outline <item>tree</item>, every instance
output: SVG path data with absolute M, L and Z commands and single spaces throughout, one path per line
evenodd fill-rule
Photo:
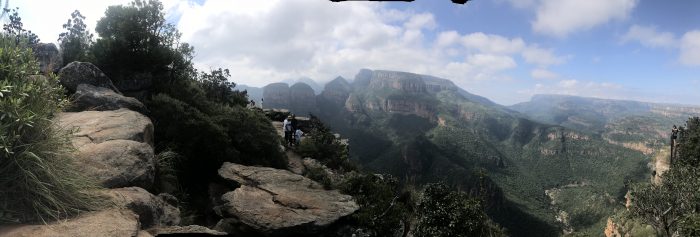
M 180 44 L 180 35 L 175 26 L 166 22 L 164 15 L 162 3 L 156 0 L 135 0 L 127 6 L 120 5 L 108 7 L 103 18 L 98 21 L 96 31 L 100 36 L 93 46 L 92 51 L 97 65 L 117 83 L 125 79 L 152 80 L 156 90 L 160 91 L 162 86 L 176 80 L 186 80 L 194 78 L 196 73 L 191 64 L 194 52 L 192 47 L 187 44 Z
M 3 25 L 3 29 L 5 32 L 7 34 L 15 37 L 16 44 L 20 44 L 24 39 L 30 46 L 36 44 L 40 41 L 37 35 L 33 33 L 29 30 L 23 28 L 23 24 L 21 21 L 21 17 L 19 17 L 18 10 L 20 8 L 10 9 L 6 9 L 6 8 L 2 10 L 9 14 L 9 23 Z
M 87 30 L 87 26 L 84 22 L 85 18 L 77 9 L 71 15 L 71 19 L 68 19 L 67 23 L 63 24 L 63 29 L 67 31 L 59 34 L 58 42 L 62 52 L 63 61 L 64 65 L 74 61 L 89 61 L 89 50 L 93 42 L 93 35 Z
M 202 71 L 198 76 L 198 80 L 201 84 L 207 96 L 207 98 L 218 103 L 226 104 L 232 106 L 246 106 L 248 103 L 246 91 L 242 91 L 232 90 L 237 85 L 229 80 L 230 76 L 230 70 L 220 68 L 207 73 Z
M 700 210 L 700 120 L 697 116 L 686 121 L 686 127 L 681 127 L 678 142 L 678 157 L 670 170 L 661 176 L 662 181 L 659 185 L 645 184 L 640 184 L 632 187 L 630 191 L 631 203 L 629 210 L 632 216 L 654 227 L 657 233 L 662 236 L 671 236 L 680 231 L 690 232 L 697 231 L 697 216 L 692 216 Z
M 700 117 L 694 117 L 688 119 L 685 127 L 679 127 L 679 135 L 677 143 L 678 157 L 680 158 L 675 160 L 674 166 L 685 166 L 700 167 Z
M 485 236 L 502 235 L 502 231 L 498 228 L 489 223 L 489 219 L 484 212 L 480 203 L 477 199 L 471 198 L 465 193 L 458 191 L 453 191 L 446 185 L 442 183 L 427 184 L 417 208 L 418 221 L 413 235 L 420 236 Z

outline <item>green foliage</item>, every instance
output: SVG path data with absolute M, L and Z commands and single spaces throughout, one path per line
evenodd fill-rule
M 700 163 L 698 162 L 700 155 L 700 119 L 695 117 L 689 119 L 686 124 L 686 128 L 682 128 L 678 143 L 679 154 L 671 169 L 661 176 L 662 181 L 659 185 L 645 184 L 640 184 L 633 186 L 630 192 L 632 198 L 631 215 L 654 227 L 659 235 L 670 236 L 680 229 L 692 233 L 695 229 L 696 218 L 695 214 L 700 208 Z M 684 223 L 680 228 L 679 223 Z
M 30 76 L 38 71 L 38 66 L 26 39 L 18 42 L 14 36 L 2 35 L 0 39 L 0 175 L 0 222 L 12 222 L 43 221 L 62 218 L 79 212 L 97 207 L 97 202 L 87 191 L 96 187 L 93 183 L 76 171 L 72 158 L 72 147 L 68 133 L 55 126 L 50 119 L 67 103 L 63 90 L 55 77 L 44 78 L 39 76 Z
M 175 26 L 166 22 L 164 15 L 162 3 L 156 0 L 135 0 L 127 6 L 120 5 L 108 7 L 103 18 L 98 21 L 96 31 L 100 36 L 93 45 L 92 52 L 95 58 L 95 64 L 118 84 L 122 79 L 152 80 L 157 90 L 175 80 L 191 80 L 195 75 L 191 62 L 193 55 L 193 48 L 187 44 L 179 42 L 181 34 L 176 30 Z
M 246 106 L 248 103 L 246 91 L 237 91 L 232 90 L 236 84 L 229 81 L 230 73 L 228 69 L 220 69 L 213 70 L 209 73 L 203 72 L 200 73 L 198 79 L 208 99 L 213 102 L 225 104 L 231 106 Z
M 39 40 L 38 36 L 30 31 L 31 30 L 24 29 L 23 24 L 21 21 L 21 17 L 19 17 L 18 11 L 19 7 L 14 9 L 3 9 L 4 12 L 9 13 L 9 22 L 3 25 L 4 33 L 15 38 L 16 45 L 23 41 L 24 41 L 30 45 L 38 44 Z
M 679 232 L 680 236 L 700 236 L 700 214 L 696 213 L 691 213 L 683 218 L 678 225 Z
M 390 175 L 379 175 L 369 174 L 351 177 L 341 187 L 342 192 L 353 196 L 356 202 L 360 205 L 360 209 L 350 217 L 357 223 L 359 227 L 368 229 L 376 236 L 394 236 L 402 230 L 407 231 L 411 218 L 413 202 L 411 193 L 400 189 L 398 181 Z
M 443 183 L 427 184 L 417 208 L 417 212 L 418 220 L 414 231 L 414 235 L 419 237 L 426 236 L 494 236 L 503 235 L 502 230 L 491 225 L 487 222 L 488 218 L 484 212 L 479 201 L 470 197 L 466 194 L 458 191 L 453 191 Z
M 340 141 L 331 131 L 331 130 L 316 117 L 311 114 L 309 124 L 310 131 L 307 132 L 306 138 L 302 140 L 301 144 L 297 151 L 302 157 L 310 157 L 319 161 L 330 168 L 335 169 L 344 168 L 346 171 L 354 169 L 348 159 L 348 151 L 347 146 Z
M 65 32 L 59 34 L 58 42 L 60 46 L 64 65 L 74 61 L 91 61 L 89 51 L 93 41 L 93 36 L 87 28 L 87 26 L 84 22 L 85 18 L 77 9 L 71 15 L 71 19 L 68 19 L 67 23 L 63 24 L 63 28 Z
M 678 155 L 679 159 L 675 159 L 673 165 L 678 166 L 683 166 L 700 167 L 700 117 L 694 117 L 687 120 L 686 126 L 680 128 L 679 137 L 677 143 Z

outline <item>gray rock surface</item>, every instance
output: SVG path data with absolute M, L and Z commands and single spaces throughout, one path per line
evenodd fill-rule
M 153 141 L 153 126 L 150 119 L 137 112 L 123 109 L 112 111 L 87 111 L 71 113 L 59 113 L 55 119 L 59 126 L 69 130 L 75 130 L 72 142 L 77 151 L 75 156 L 80 164 L 79 168 L 87 175 L 94 178 L 107 188 L 113 188 L 135 186 L 149 189 L 153 186 L 155 174 L 155 162 L 152 145 Z
M 136 236 L 139 232 L 139 227 L 138 216 L 129 210 L 112 209 L 102 210 L 104 211 L 86 213 L 70 220 L 53 222 L 46 225 L 41 224 L 31 225 L 22 225 L 6 226 L 0 227 L 0 236 L 7 237 L 92 237 L 96 236 L 105 237 L 113 237 Z
M 38 43 L 31 48 L 33 48 L 33 52 L 36 57 L 40 67 L 40 71 L 42 74 L 47 73 L 54 73 L 58 71 L 62 65 L 62 57 L 56 45 L 52 43 Z
M 149 118 L 137 112 L 125 109 L 110 111 L 90 111 L 61 113 L 57 115 L 56 120 L 58 124 L 66 129 L 79 129 L 74 135 L 73 144 L 77 148 L 89 143 L 99 143 L 110 140 L 129 140 L 153 144 L 153 125 Z
M 68 111 L 84 111 L 91 110 L 100 111 L 117 110 L 123 108 L 139 112 L 143 114 L 148 114 L 148 111 L 144 105 L 138 100 L 134 98 L 124 96 L 112 90 L 107 88 L 94 86 L 89 84 L 81 84 L 77 86 L 77 90 L 73 97 L 73 102 Z
M 59 71 L 59 80 L 64 87 L 71 92 L 75 92 L 79 84 L 89 84 L 95 86 L 107 88 L 119 93 L 118 89 L 114 85 L 110 79 L 99 68 L 92 64 L 87 62 L 79 62 L 75 61 L 68 64 Z
M 176 225 L 180 224 L 180 212 L 178 208 L 168 203 L 158 196 L 156 196 L 141 188 L 137 187 L 129 187 L 125 188 L 118 188 L 104 191 L 103 194 L 115 203 L 119 207 L 123 207 L 131 210 L 139 216 L 139 221 L 143 229 L 154 227 L 159 227 Z
M 147 144 L 139 142 L 127 140 L 111 140 L 96 144 L 88 144 L 79 148 L 76 157 L 78 163 L 82 165 L 77 167 L 87 175 L 96 179 L 103 187 L 110 188 L 114 188 L 134 186 L 142 187 L 148 189 L 153 187 L 155 176 L 155 163 L 153 149 Z
M 225 219 L 220 222 L 215 229 L 231 233 L 236 233 L 242 230 L 273 236 L 293 236 L 301 234 L 312 234 L 323 229 L 338 220 L 355 212 L 359 207 L 350 196 L 342 194 L 335 190 L 324 190 L 322 186 L 314 181 L 286 170 L 281 170 L 272 168 L 245 166 L 226 162 L 219 170 L 219 175 L 225 179 L 239 183 L 240 187 L 222 196 L 223 205 L 216 207 L 215 211 Z
M 187 226 L 174 226 L 160 227 L 149 229 L 148 232 L 154 236 L 222 236 L 227 235 L 227 233 L 213 230 L 202 226 L 194 225 Z

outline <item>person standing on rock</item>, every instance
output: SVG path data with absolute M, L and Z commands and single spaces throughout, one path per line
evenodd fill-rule
M 285 136 L 285 145 L 290 146 L 291 146 L 291 144 L 294 128 L 293 130 L 292 120 L 293 122 L 293 117 L 294 116 L 290 115 L 283 121 L 283 128 Z

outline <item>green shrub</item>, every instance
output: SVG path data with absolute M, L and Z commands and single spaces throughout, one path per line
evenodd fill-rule
M 73 149 L 69 139 L 68 133 L 55 126 L 50 119 L 67 103 L 63 90 L 53 75 L 46 78 L 29 76 L 38 71 L 38 66 L 26 41 L 17 41 L 15 37 L 4 35 L 0 37 L 0 175 L 0 222 L 46 221 L 50 219 L 58 219 L 98 206 L 88 191 L 96 186 L 74 169 L 71 153 Z
M 368 174 L 364 175 L 360 175 L 349 178 L 340 188 L 341 192 L 353 196 L 360 207 L 361 208 L 350 217 L 356 223 L 358 227 L 369 230 L 376 236 L 395 236 L 400 230 L 409 228 L 407 223 L 410 223 L 412 202 L 411 193 L 401 190 L 398 180 L 389 175 L 381 175 Z
M 491 223 L 482 208 L 480 203 L 477 199 L 471 198 L 465 193 L 458 191 L 453 191 L 444 184 L 441 183 L 427 184 L 423 194 L 418 205 L 417 212 L 418 219 L 416 227 L 413 233 L 417 236 L 497 236 L 502 235 L 502 231 L 498 227 Z

